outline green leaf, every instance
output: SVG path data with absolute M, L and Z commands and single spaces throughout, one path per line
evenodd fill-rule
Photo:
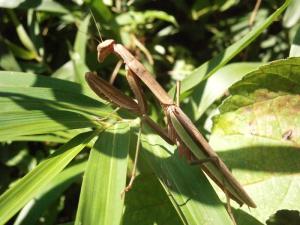
M 234 0 L 219 0 L 212 2 L 207 0 L 205 1 L 195 1 L 191 9 L 191 15 L 194 20 L 198 20 L 199 18 L 212 13 L 215 11 L 224 11 L 236 4 L 238 4 L 238 2 Z
M 85 73 L 89 71 L 89 69 L 85 62 L 86 55 L 87 37 L 86 33 L 88 32 L 88 28 L 90 20 L 90 15 L 89 15 L 85 17 L 85 18 L 81 23 L 78 29 L 74 45 L 74 49 L 69 51 L 70 57 L 73 64 L 75 78 L 73 79 L 77 82 L 82 86 L 83 92 L 84 93 L 91 95 L 93 93 L 92 91 L 85 80 Z
M 51 77 L 53 78 L 57 78 L 61 79 L 75 82 L 75 71 L 72 60 L 70 60 L 64 64 L 53 73 Z M 78 86 L 80 86 L 79 83 Z
M 233 224 L 226 210 L 205 176 L 197 166 L 191 166 L 185 161 L 179 158 L 177 153 L 174 154 L 175 146 L 170 146 L 162 139 L 157 135 L 150 134 L 147 130 L 148 134 L 143 136 L 142 142 L 144 151 L 141 151 L 142 155 L 146 160 L 156 174 L 169 197 L 173 205 L 181 219 L 183 224 L 195 225 L 202 224 L 212 225 L 219 224 Z
M 64 137 L 59 136 L 54 134 L 43 134 L 39 135 L 27 135 L 15 137 L 10 137 L 10 140 L 13 141 L 27 141 L 44 142 L 49 142 L 60 143 L 64 143 L 68 141 L 68 139 Z
M 77 212 L 75 224 L 91 224 L 95 225 L 100 224 L 105 224 L 118 225 L 120 224 L 123 213 L 124 198 L 121 197 L 121 193 L 124 189 L 126 184 L 126 177 L 128 158 L 128 154 L 130 146 L 130 127 L 128 123 L 118 123 L 104 131 L 99 137 L 97 141 L 94 145 L 91 151 L 86 170 L 81 191 L 79 205 Z
M 91 9 L 95 14 L 96 17 L 101 17 L 104 21 L 108 22 L 109 21 L 113 18 L 113 16 L 111 12 L 107 6 L 105 5 L 103 1 L 91 0 L 85 0 L 85 2 L 89 4 Z
M 88 87 L 87 82 L 86 82 L 84 77 L 85 73 L 89 71 L 89 69 L 86 64 L 85 61 L 86 54 L 87 36 L 86 34 L 88 30 L 88 26 L 90 21 L 90 15 L 88 15 L 82 22 L 79 27 L 78 30 L 75 41 L 74 46 L 74 50 L 70 50 L 69 52 L 71 60 L 73 64 L 75 78 L 73 79 L 81 85 L 84 93 L 91 94 L 92 92 L 90 88 Z
M 86 146 L 97 133 L 98 132 L 88 132 L 80 134 L 71 140 L 66 144 L 59 148 L 52 156 L 41 163 L 34 169 L 11 187 L 10 189 L 0 196 L 0 224 L 4 224 L 6 222 L 19 210 L 31 199 L 42 191 L 49 183 L 59 172 L 63 170 L 76 155 Z
M 74 112 L 63 110 L 46 110 L 42 111 L 38 110 L 31 110 L 33 111 L 11 112 L 9 113 L 5 112 L 0 114 L 0 141 L 11 140 L 18 136 L 27 135 L 39 134 L 50 133 L 63 130 L 74 129 L 89 127 L 96 127 L 100 125 L 96 122 L 94 117 L 88 116 L 84 116 L 80 114 Z
M 284 15 L 283 20 L 283 26 L 289 28 L 293 26 L 299 21 L 300 17 L 299 11 L 300 9 L 300 2 L 297 0 L 292 0 L 292 1 L 290 5 L 287 9 Z
M 13 10 L 7 10 L 8 14 L 9 14 L 14 25 L 16 27 L 16 31 L 19 38 L 21 42 L 27 49 L 28 50 L 32 52 L 38 57 L 38 55 L 36 51 L 36 49 L 32 41 L 26 31 L 22 24 L 21 24 Z
M 65 14 L 70 12 L 67 9 L 57 2 L 52 0 L 31 1 L 25 0 L 12 0 L 8 1 L 4 0 L 0 0 L 0 7 L 5 8 L 17 8 L 26 9 L 35 8 L 35 10 L 40 11 L 44 11 L 56 13 L 61 13 Z
M 88 32 L 88 28 L 90 21 L 90 15 L 87 15 L 81 23 L 78 29 L 78 31 L 76 35 L 74 46 L 74 52 L 78 53 L 80 58 L 80 59 L 84 61 L 86 57 L 86 52 L 87 40 L 88 36 L 86 35 Z
M 166 193 L 159 181 L 147 164 L 147 162 L 141 156 L 138 161 L 138 168 L 141 172 L 143 166 L 143 170 L 135 179 L 133 186 L 130 191 L 126 193 L 125 204 L 125 210 L 123 218 L 123 225 L 128 225 L 137 224 L 141 225 L 158 224 L 166 224 L 167 220 L 169 222 L 167 224 L 178 225 L 182 225 L 180 218 L 177 213 L 171 202 L 170 202 Z M 146 166 L 148 171 L 144 170 Z
M 130 11 L 127 13 L 120 14 L 116 19 L 117 24 L 124 26 L 125 25 L 130 25 L 134 24 L 135 26 L 138 25 L 144 25 L 148 23 L 152 22 L 156 19 L 157 19 L 171 23 L 176 26 L 178 26 L 178 24 L 175 18 L 171 15 L 170 15 L 163 11 L 153 10 L 149 10 L 142 12 Z
M 43 41 L 42 35 L 41 34 L 41 30 L 39 26 L 39 22 L 38 13 L 32 9 L 28 10 L 28 16 L 27 23 L 29 28 L 29 32 L 30 38 L 34 44 L 36 50 L 38 55 L 40 56 L 40 60 L 42 60 L 42 58 L 44 55 L 45 47 Z
M 50 182 L 42 191 L 42 193 L 35 197 L 35 199 L 26 204 L 20 212 L 18 216 L 15 221 L 14 225 L 19 225 L 36 224 L 43 214 L 56 200 L 60 198 L 64 191 L 73 183 L 78 180 L 83 173 L 86 167 L 86 161 L 84 161 L 68 167 L 61 172 L 52 180 Z
M 228 65 L 227 65 L 222 68 L 215 73 L 208 79 L 203 91 L 201 94 L 201 99 L 197 106 L 195 118 L 196 120 L 200 118 L 210 105 L 215 101 L 224 95 L 224 94 L 228 89 L 231 85 L 239 80 L 248 73 L 252 71 L 258 67 L 262 63 L 233 63 Z
M 291 58 L 289 59 L 276 61 L 268 65 L 262 67 L 246 76 L 240 81 L 233 85 L 230 89 L 231 96 L 224 102 L 220 109 L 221 114 L 214 119 L 214 125 L 210 141 L 211 145 L 231 168 L 233 173 L 242 183 L 246 184 L 246 188 L 248 192 L 254 199 L 258 207 L 250 212 L 244 207 L 236 211 L 238 218 L 239 224 L 254 224 L 249 222 L 249 218 L 254 218 L 263 223 L 273 214 L 279 209 L 299 210 L 300 193 L 299 189 L 300 181 L 299 173 L 300 169 L 299 159 L 300 155 L 299 149 L 300 135 L 299 127 L 300 121 L 299 107 L 300 81 L 300 58 Z
M 221 160 L 217 162 L 207 162 L 202 166 L 205 170 L 209 176 L 213 180 L 218 184 L 219 184 L 221 188 L 227 190 L 230 195 L 238 202 L 242 204 L 244 203 L 252 207 L 256 207 L 254 202 L 252 200 L 247 194 L 236 179 L 232 176 L 230 172 Z M 193 154 L 196 158 L 200 160 L 205 162 L 213 157 L 219 157 L 214 153 L 213 149 L 209 149 L 210 146 L 202 144 L 206 140 L 202 137 L 203 141 L 200 142 L 201 146 L 199 146 L 199 142 L 195 142 L 190 134 L 191 132 L 187 132 L 180 119 L 176 117 L 179 111 L 170 111 L 170 119 L 172 124 L 178 135 L 185 145 Z M 190 130 L 196 129 L 195 127 Z M 182 120 L 188 120 L 183 118 Z
M 299 27 L 296 32 L 290 49 L 289 57 L 299 57 L 300 55 L 300 27 Z
M 47 77 L 47 76 L 36 75 L 31 73 L 27 73 L 11 71 L 0 71 L 0 87 L 44 87 L 56 89 L 60 90 L 64 90 L 70 92 L 80 93 L 81 92 L 81 88 L 79 84 L 59 79 Z
M 0 35 L 0 67 L 5 70 L 8 70 L 21 71 L 21 69 L 19 65 L 14 56 L 3 40 L 3 39 Z
M 24 49 L 24 48 L 17 45 L 13 43 L 8 40 L 4 39 L 6 40 L 4 40 L 7 46 L 15 56 L 21 59 L 28 60 L 38 59 L 36 58 L 38 57 L 36 53 L 36 52 L 30 50 Z
M 30 87 L 0 87 L 0 104 L 2 108 L 1 113 L 13 111 L 44 110 L 64 109 L 68 110 L 72 110 L 78 113 L 85 114 L 89 114 L 104 117 L 113 112 L 108 106 L 101 103 L 87 96 L 78 93 L 68 92 L 61 90 L 52 89 L 48 88 Z
M 250 32 L 245 36 L 235 43 L 223 51 L 218 55 L 210 60 L 206 62 L 196 69 L 185 79 L 182 82 L 181 92 L 183 93 L 195 87 L 204 80 L 209 77 L 213 74 L 219 69 L 227 63 L 235 56 L 248 46 L 252 42 L 270 25 L 271 25 L 273 21 L 277 19 L 277 18 L 284 10 L 289 4 L 292 0 L 286 0 L 284 4 L 265 20 L 264 22 L 257 26 Z M 169 92 L 171 96 L 174 96 L 175 90 L 174 86 Z

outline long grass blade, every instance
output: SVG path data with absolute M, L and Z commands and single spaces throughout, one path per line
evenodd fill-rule
M 4 224 L 19 210 L 31 199 L 39 193 L 56 175 L 66 167 L 69 163 L 97 134 L 97 132 L 87 132 L 78 135 L 61 147 L 50 157 L 41 163 L 34 169 L 24 177 L 16 183 L 10 189 L 0 196 L 0 224 Z
M 130 126 L 125 123 L 117 123 L 99 136 L 91 151 L 86 170 L 80 196 L 80 200 L 75 223 L 76 225 L 87 224 L 100 225 L 104 224 L 119 225 L 123 214 L 123 210 L 124 198 L 122 198 L 121 193 L 125 187 L 128 156 L 130 145 Z

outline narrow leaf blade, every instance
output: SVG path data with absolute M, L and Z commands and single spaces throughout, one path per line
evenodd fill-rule
M 71 129 L 83 128 L 88 127 L 97 127 L 97 124 L 94 118 L 90 116 L 84 116 L 70 111 L 62 110 L 46 110 L 44 111 L 35 110 L 31 111 L 27 111 L 21 112 L 0 113 L 0 122 L 1 126 L 0 131 L 0 141 L 10 140 L 16 137 L 25 135 L 42 134 Z
M 81 191 L 80 200 L 75 224 L 88 224 L 99 225 L 104 224 L 119 225 L 122 217 L 123 211 L 124 198 L 121 197 L 121 192 L 125 189 L 128 155 L 130 144 L 130 128 L 128 124 L 122 123 L 117 123 L 100 135 L 91 151 Z
M 292 0 L 286 0 L 284 4 L 279 8 L 262 23 L 255 28 L 245 36 L 237 42 L 232 45 L 223 51 L 218 55 L 210 60 L 206 62 L 192 72 L 191 75 L 182 81 L 182 86 L 181 91 L 183 93 L 195 87 L 205 79 L 209 77 L 228 62 L 245 48 L 252 42 L 256 39 L 256 37 L 260 34 L 280 15 L 290 3 Z M 172 97 L 175 92 L 175 86 L 169 92 Z
M 59 172 L 63 170 L 74 157 L 87 145 L 96 134 L 95 132 L 87 132 L 78 135 L 64 145 L 58 150 L 49 158 L 41 163 L 34 169 L 24 177 L 20 180 L 12 187 L 2 195 L 0 197 L 0 224 L 4 224 L 6 222 L 20 209 L 31 199 L 39 193 Z
M 157 135 L 151 134 L 146 129 L 147 135 L 143 136 L 142 144 L 145 151 L 142 151 L 142 155 L 146 160 L 158 177 L 173 205 L 184 224 L 195 225 L 202 224 L 213 225 L 218 224 L 231 225 L 233 224 L 226 210 L 205 176 L 198 167 L 192 166 L 185 161 L 179 158 L 178 154 L 174 154 L 175 148 L 167 143 Z

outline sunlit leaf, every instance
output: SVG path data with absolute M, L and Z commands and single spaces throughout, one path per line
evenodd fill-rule
M 15 221 L 14 225 L 24 225 L 37 223 L 38 221 L 51 204 L 53 204 L 72 183 L 78 180 L 84 171 L 86 167 L 86 161 L 79 163 L 68 167 L 61 172 L 43 189 L 42 193 L 35 197 L 35 199 L 26 204 L 20 212 L 17 217 Z
M 293 40 L 292 44 L 290 48 L 290 51 L 289 56 L 292 57 L 299 57 L 300 55 L 300 27 L 298 28 Z
M 205 79 L 209 77 L 213 74 L 219 69 L 227 63 L 235 56 L 248 46 L 252 42 L 269 26 L 270 26 L 275 19 L 280 15 L 289 4 L 292 0 L 286 0 L 284 4 L 265 20 L 254 28 L 245 36 L 237 42 L 232 45 L 217 55 L 217 56 L 206 62 L 192 72 L 187 78 L 182 81 L 182 86 L 181 91 L 183 93 L 195 87 Z M 175 86 L 169 92 L 172 97 L 175 90 Z
M 295 0 L 292 0 L 291 4 L 290 5 L 287 9 L 284 15 L 283 21 L 283 25 L 286 27 L 291 27 L 297 23 L 299 21 L 300 17 L 299 11 L 300 9 L 300 5 L 299 1 Z
M 71 92 L 80 93 L 81 89 L 80 85 L 76 83 L 72 82 L 65 81 L 60 79 L 52 78 L 45 76 L 37 75 L 30 73 L 19 72 L 11 71 L 0 71 L 0 87 L 6 87 L 4 86 L 11 87 L 44 87 L 58 89 L 67 91 Z
M 299 174 L 300 168 L 299 160 L 300 155 L 299 146 L 299 110 L 300 58 L 291 58 L 291 59 L 276 61 L 268 65 L 262 67 L 246 76 L 240 81 L 233 85 L 230 90 L 231 95 L 223 104 L 220 109 L 221 113 L 214 121 L 213 131 L 210 140 L 212 146 L 232 169 L 233 174 L 245 185 L 247 190 L 257 204 L 258 208 L 248 211 L 245 206 L 240 210 L 235 211 L 241 224 L 251 224 L 249 218 L 254 217 L 263 224 L 272 214 L 281 209 L 300 210 L 298 202 L 300 194 L 299 190 L 300 180 Z
M 190 224 L 188 225 L 197 224 L 233 224 L 227 212 L 209 183 L 207 179 L 198 167 L 189 165 L 187 161 L 178 157 L 178 154 L 174 154 L 175 148 L 169 145 L 158 136 L 156 135 L 148 134 L 143 137 L 143 146 L 146 151 L 142 151 L 143 156 L 159 178 L 161 183 L 169 197 L 173 205 L 181 219 L 183 224 Z
M 223 96 L 228 89 L 231 85 L 239 80 L 245 75 L 258 67 L 261 63 L 232 63 L 222 68 L 215 73 L 208 79 L 204 89 L 202 93 L 200 102 L 196 104 L 199 107 L 196 109 L 195 118 L 197 121 L 201 116 L 214 101 Z
M 33 111 L 2 113 L 0 113 L 0 121 L 1 125 L 0 130 L 0 141 L 15 139 L 13 138 L 16 137 L 26 135 L 40 134 L 49 133 L 71 129 L 75 129 L 89 127 L 93 127 L 97 126 L 97 123 L 93 117 L 80 115 L 80 114 L 69 111 L 63 110 L 46 110 L 42 111 L 36 110 L 31 110 Z
M 130 126 L 125 123 L 118 123 L 113 126 L 105 130 L 105 132 L 101 133 L 91 151 L 83 181 L 78 209 L 77 212 L 75 224 L 90 224 L 97 225 L 104 224 L 119 225 L 123 214 L 123 210 L 124 198 L 121 194 L 125 187 L 126 181 L 128 154 L 130 146 Z

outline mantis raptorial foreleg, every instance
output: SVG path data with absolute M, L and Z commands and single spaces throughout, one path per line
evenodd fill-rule
M 169 143 L 173 144 L 173 142 L 165 131 L 146 114 L 147 109 L 146 102 L 142 91 L 139 91 L 140 85 L 136 77 L 134 76 L 127 69 L 127 79 L 132 89 L 136 96 L 138 103 L 131 98 L 125 95 L 118 89 L 111 85 L 106 81 L 98 76 L 95 72 L 90 72 L 86 73 L 86 79 L 89 85 L 96 94 L 100 97 L 110 102 L 119 107 L 124 108 L 136 114 L 141 117 L 141 121 L 147 124 L 162 137 Z M 131 188 L 136 175 L 136 171 L 138 158 L 140 147 L 140 138 L 142 126 L 142 122 L 139 132 L 133 165 L 132 174 L 129 183 L 122 193 L 122 195 Z
M 98 61 L 102 62 L 109 54 L 113 53 L 123 60 L 129 72 L 129 83 L 139 103 L 137 103 L 130 99 L 136 104 L 130 103 L 130 107 L 125 104 L 125 108 L 130 110 L 136 113 L 143 118 L 155 130 L 166 140 L 170 141 L 171 143 L 186 147 L 193 151 L 193 154 L 199 159 L 218 158 L 217 162 L 213 159 L 210 164 L 204 164 L 203 169 L 221 188 L 227 194 L 239 203 L 245 203 L 251 207 L 256 207 L 255 204 L 235 178 L 233 176 L 227 167 L 210 146 L 206 140 L 191 121 L 161 86 L 157 82 L 153 77 L 137 59 L 123 46 L 119 44 L 116 44 L 114 40 L 106 40 L 98 45 Z M 141 93 L 141 89 L 138 85 L 140 79 L 150 90 L 159 101 L 166 116 L 167 116 L 168 126 L 168 131 L 167 135 L 162 129 L 156 129 L 157 124 L 155 123 L 146 115 L 145 100 Z M 119 101 L 114 98 L 103 94 L 113 102 L 122 107 Z M 109 88 L 102 89 L 110 95 Z M 136 110 L 136 105 L 138 106 Z
M 113 84 L 120 69 L 123 63 L 123 61 L 121 60 L 119 60 L 116 65 L 115 68 L 112 73 L 109 81 L 110 84 Z

